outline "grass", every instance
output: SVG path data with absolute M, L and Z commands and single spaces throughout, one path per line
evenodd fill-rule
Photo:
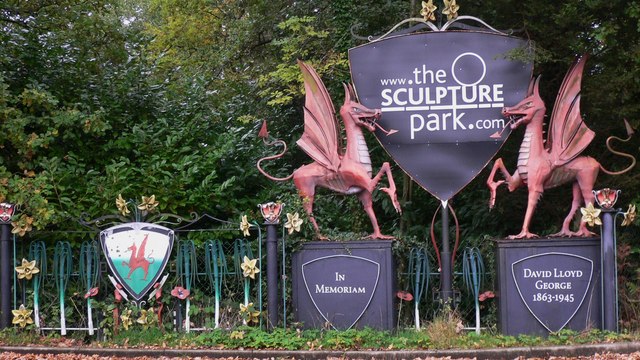
M 590 343 L 640 341 L 640 333 L 624 333 L 620 334 L 596 330 L 581 332 L 566 330 L 543 337 L 525 335 L 513 336 L 486 333 L 480 334 L 460 332 L 453 323 L 444 319 L 432 321 L 423 331 L 408 330 L 392 333 L 370 329 L 338 331 L 326 330 L 275 329 L 271 332 L 248 327 L 231 330 L 215 330 L 188 334 L 156 329 L 123 331 L 109 339 L 100 342 L 79 332 L 67 337 L 61 337 L 57 334 L 37 335 L 34 330 L 19 330 L 15 328 L 6 329 L 0 332 L 0 345 L 7 346 L 29 345 L 48 346 L 59 346 L 62 341 L 67 346 L 79 346 L 145 348 L 153 348 L 262 349 L 297 350 L 348 350 L 443 349 L 471 349 L 534 346 L 592 344 Z

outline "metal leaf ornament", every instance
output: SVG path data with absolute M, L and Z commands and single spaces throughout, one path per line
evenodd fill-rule
M 624 213 L 624 218 L 622 224 L 622 226 L 629 226 L 634 223 L 636 216 L 636 206 L 632 204 L 630 204 L 627 212 Z
M 593 227 L 595 225 L 602 225 L 602 223 L 599 216 L 600 216 L 601 210 L 594 207 L 592 203 L 590 203 L 585 207 L 581 208 L 580 210 L 582 214 L 582 222 L 586 222 L 589 226 Z
M 284 226 L 288 229 L 288 234 L 292 234 L 294 231 L 299 232 L 300 232 L 300 228 L 303 223 L 303 220 L 299 218 L 299 214 L 297 212 L 293 214 L 293 215 L 289 213 L 285 214 L 287 215 L 287 221 Z
M 243 236 L 247 237 L 250 235 L 249 228 L 250 230 L 250 225 L 247 219 L 247 216 L 245 215 L 244 214 L 241 218 L 240 229 L 243 233 Z
M 18 274 L 18 279 L 24 279 L 31 280 L 32 276 L 40 272 L 39 268 L 36 265 L 36 260 L 30 261 L 23 258 L 22 261 L 22 265 L 15 267 L 15 270 Z
M 246 256 L 245 255 L 242 263 L 241 266 L 243 273 L 244 278 L 245 277 L 250 277 L 251 279 L 255 279 L 255 275 L 261 271 L 256 267 L 257 261 L 257 259 L 250 259 Z
M 33 314 L 33 310 L 29 310 L 24 307 L 23 303 L 18 310 L 12 310 L 13 316 L 12 324 L 14 325 L 18 325 L 22 328 L 29 324 L 33 324 L 34 322 L 32 318 L 31 317 L 32 312 Z
M 116 199 L 116 205 L 119 212 L 124 216 L 128 215 L 130 212 L 127 205 L 127 201 L 123 198 L 121 194 L 120 193 Z
M 449 0 L 444 0 L 445 7 L 442 12 L 443 14 L 447 15 L 447 19 L 450 20 L 457 18 L 458 16 L 459 5 L 457 5 L 456 0 L 452 0 L 448 1 Z
M 422 8 L 420 12 L 420 13 L 423 17 L 425 21 L 436 21 L 435 12 L 437 10 L 437 6 L 433 5 L 433 0 L 430 0 L 426 2 L 422 0 Z

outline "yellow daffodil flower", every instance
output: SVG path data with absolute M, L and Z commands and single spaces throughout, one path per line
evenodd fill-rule
M 32 230 L 32 228 L 33 218 L 23 214 L 19 219 L 19 220 L 11 223 L 13 227 L 11 232 L 18 235 L 22 237 L 28 232 Z
M 456 4 L 456 0 L 444 0 L 445 8 L 442 12 L 443 14 L 447 15 L 447 19 L 449 20 L 454 19 L 458 17 L 457 13 L 460 7 Z
M 24 305 L 20 305 L 20 308 L 17 310 L 12 310 L 13 316 L 12 324 L 17 325 L 18 325 L 23 328 L 27 325 L 29 324 L 33 324 L 34 322 L 32 318 L 31 317 L 33 310 L 30 310 L 26 309 Z
M 246 214 L 241 217 L 240 229 L 243 233 L 243 236 L 248 237 L 250 234 L 249 230 L 250 226 L 249 222 L 248 222 Z
M 39 268 L 36 267 L 36 260 L 30 261 L 27 260 L 23 258 L 22 261 L 22 265 L 17 267 L 15 267 L 15 269 L 18 274 L 18 279 L 24 279 L 31 280 L 33 275 L 34 275 L 40 272 Z
M 139 206 L 138 204 L 138 209 L 149 212 L 155 209 L 159 204 L 159 202 L 155 200 L 155 195 L 151 195 L 150 197 L 142 196 L 142 202 Z
M 590 203 L 585 207 L 581 208 L 580 210 L 582 214 L 582 221 L 587 223 L 588 225 L 592 227 L 595 225 L 603 225 L 599 216 L 601 212 L 601 210 L 594 207 L 592 203 Z
M 434 21 L 436 20 L 435 15 L 435 11 L 437 10 L 437 6 L 433 5 L 433 0 L 430 0 L 426 2 L 422 0 L 422 8 L 420 12 L 420 13 L 423 17 L 425 21 Z
M 250 277 L 251 279 L 255 279 L 255 275 L 261 271 L 256 267 L 257 262 L 257 259 L 250 259 L 246 256 L 244 256 L 243 263 L 241 264 L 241 268 L 243 271 L 243 276 L 246 277 Z
M 116 205 L 119 212 L 124 216 L 125 216 L 130 213 L 130 210 L 128 209 L 127 202 L 122 196 L 123 195 L 119 194 L 116 200 Z
M 300 227 L 303 223 L 303 220 L 299 218 L 299 214 L 297 212 L 294 214 L 287 213 L 287 221 L 284 226 L 288 229 L 288 234 L 292 234 L 294 230 L 295 231 L 298 232 L 300 231 Z
M 628 226 L 634 223 L 636 216 L 636 206 L 632 204 L 630 204 L 627 212 L 624 213 L 624 219 L 622 223 L 622 226 Z

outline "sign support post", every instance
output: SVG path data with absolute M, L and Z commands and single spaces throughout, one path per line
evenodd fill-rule
M 602 318 L 603 330 L 618 332 L 618 325 L 617 281 L 616 260 L 615 217 L 618 210 L 614 209 L 602 209 L 601 251 L 602 281 L 602 305 L 603 309 L 602 314 Z
M 450 304 L 452 299 L 452 274 L 451 253 L 449 241 L 449 223 L 448 204 L 448 200 L 443 200 L 441 203 L 443 208 L 442 215 L 442 243 L 441 262 L 440 277 L 441 287 L 440 298 L 443 302 L 443 305 Z

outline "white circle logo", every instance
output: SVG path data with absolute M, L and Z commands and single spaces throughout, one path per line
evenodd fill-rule
M 459 85 L 466 86 L 472 86 L 476 85 L 482 81 L 486 74 L 486 65 L 483 59 L 477 54 L 471 52 L 467 52 L 459 55 L 453 62 L 451 68 L 451 73 L 454 79 Z M 456 74 L 456 66 L 458 61 L 464 57 L 468 56 L 476 57 L 482 65 L 482 73 L 478 80 L 472 83 L 465 83 L 459 80 Z

